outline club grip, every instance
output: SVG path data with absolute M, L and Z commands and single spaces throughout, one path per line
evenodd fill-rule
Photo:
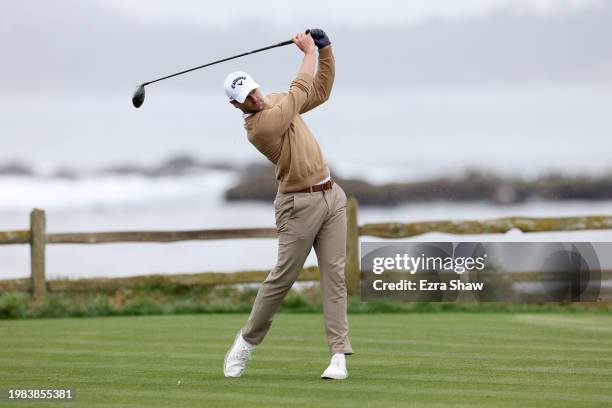
M 293 40 L 288 40 L 277 44 L 276 46 L 283 46 L 288 45 L 293 43 Z M 309 34 L 311 30 L 312 29 L 306 29 L 305 32 L 305 34 Z

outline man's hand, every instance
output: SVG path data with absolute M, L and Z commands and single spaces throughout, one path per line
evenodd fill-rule
M 321 49 L 331 44 L 331 42 L 328 37 L 326 33 L 321 29 L 315 28 L 315 29 L 308 30 L 314 41 L 314 42 L 318 49 Z
M 291 39 L 304 54 L 314 53 L 315 49 L 315 44 L 311 35 L 310 34 L 298 33 Z

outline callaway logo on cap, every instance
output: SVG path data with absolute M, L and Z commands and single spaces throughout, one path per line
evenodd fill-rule
M 235 100 L 243 104 L 247 96 L 252 90 L 261 87 L 246 73 L 239 70 L 228 75 L 225 80 L 224 85 L 226 95 L 232 100 Z

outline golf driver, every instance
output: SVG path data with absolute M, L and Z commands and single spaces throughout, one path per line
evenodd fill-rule
M 163 80 L 183 74 L 206 67 L 237 58 L 267 50 L 274 48 L 292 44 L 293 40 L 289 40 L 258 49 L 209 63 L 192 68 L 179 72 L 156 79 L 139 85 L 133 95 L 132 100 L 134 107 L 139 108 L 143 104 L 145 97 L 145 86 Z M 306 34 L 310 33 L 310 28 L 304 32 Z

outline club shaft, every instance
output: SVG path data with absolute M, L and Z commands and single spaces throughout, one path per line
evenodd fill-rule
M 263 51 L 270 49 L 287 45 L 294 43 L 291 39 L 283 42 L 265 47 L 223 59 L 202 65 L 192 68 L 176 73 L 153 80 L 142 84 L 143 86 L 147 85 L 163 80 L 176 76 L 184 74 L 192 71 L 223 62 Z

